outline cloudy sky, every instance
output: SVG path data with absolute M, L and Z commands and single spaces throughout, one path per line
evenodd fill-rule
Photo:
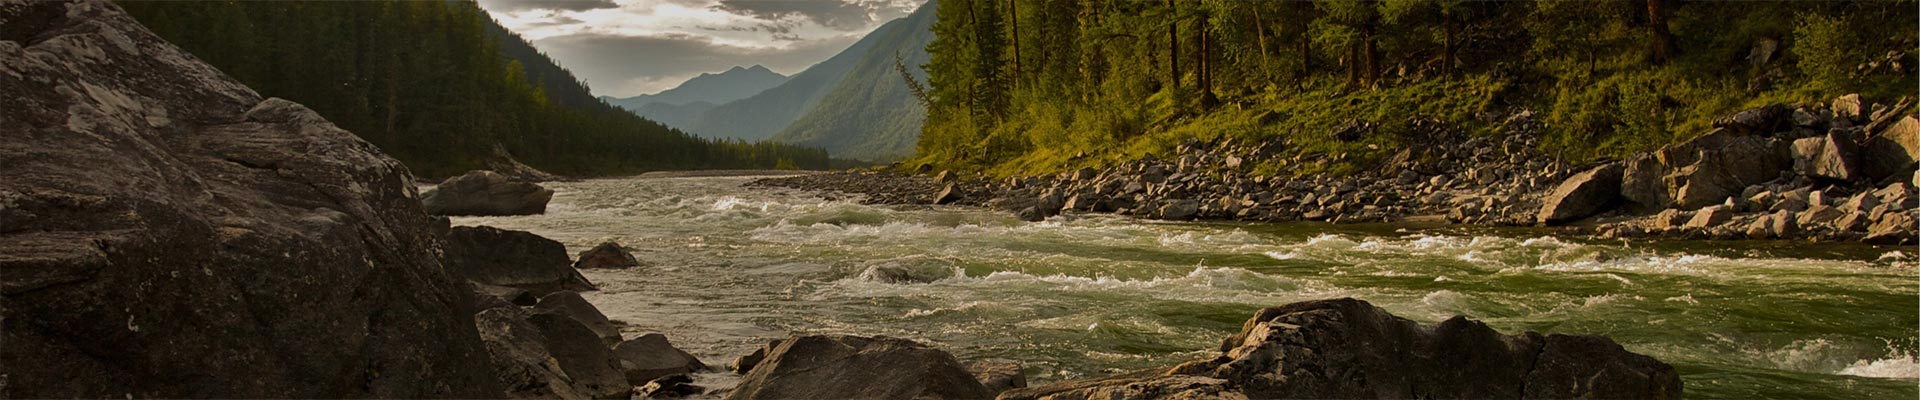
M 589 83 L 596 95 L 624 97 L 667 90 L 700 73 L 723 71 L 734 66 L 762 65 L 789 76 L 842 50 L 888 20 L 905 16 L 926 0 L 479 0 L 479 4 L 509 29 L 515 31 Z

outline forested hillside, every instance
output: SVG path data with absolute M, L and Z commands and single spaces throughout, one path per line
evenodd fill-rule
M 836 157 L 880 161 L 900 160 L 912 155 L 925 114 L 925 107 L 911 94 L 912 90 L 900 74 L 910 74 L 916 82 L 924 82 L 927 76 L 920 66 L 929 60 L 925 47 L 932 39 L 931 27 L 937 2 L 930 2 L 909 16 L 874 31 L 869 36 L 875 43 L 852 66 L 843 79 L 829 91 L 810 109 L 773 137 L 773 141 L 824 148 Z
M 444 176 L 483 167 L 497 144 L 532 166 L 567 175 L 623 174 L 662 169 L 803 167 L 826 168 L 826 152 L 786 145 L 701 140 L 618 109 L 596 99 L 572 75 L 514 35 L 502 29 L 470 1 L 397 1 L 311 2 L 271 1 L 120 2 L 127 10 L 156 33 L 266 95 L 286 98 L 302 103 L 406 163 L 417 175 Z
M 682 83 L 674 88 L 656 93 L 622 98 L 602 97 L 610 104 L 637 112 L 651 105 L 657 104 L 678 106 L 700 103 L 709 103 L 708 107 L 749 97 L 786 82 L 787 77 L 772 71 L 761 65 L 755 65 L 750 68 L 736 66 L 720 73 L 703 73 Z M 652 117 L 646 113 L 640 115 Z M 668 124 L 677 127 L 682 125 Z
M 1438 130 L 1488 136 L 1500 120 L 1529 111 L 1546 124 L 1544 150 L 1571 161 L 1617 156 L 1705 133 L 1712 118 L 1745 107 L 1774 103 L 1818 103 L 1852 91 L 1885 100 L 1913 96 L 1915 91 L 1916 5 L 1914 1 L 1767 1 L 1763 2 L 1390 0 L 1386 1 L 954 0 L 940 2 L 929 69 L 931 102 L 916 162 L 1005 174 L 1044 172 L 1170 153 L 1180 142 L 1228 137 L 1272 144 L 1293 156 L 1287 171 L 1345 173 L 1406 147 L 1419 147 Z

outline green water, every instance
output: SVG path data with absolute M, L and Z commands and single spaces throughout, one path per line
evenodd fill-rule
M 558 193 L 545 216 L 456 219 L 455 223 L 528 230 L 561 241 L 577 252 L 609 238 L 628 244 L 647 268 L 586 272 L 603 290 L 587 297 L 612 318 L 630 323 L 629 333 L 664 332 L 678 345 L 718 366 L 788 332 L 888 335 L 930 342 L 964 359 L 999 358 L 1020 361 L 1033 381 L 1084 378 L 1204 358 L 1260 307 L 1311 299 L 1355 296 L 1404 317 L 1429 323 L 1462 314 L 1503 330 L 1602 335 L 1677 366 L 1691 398 L 1920 398 L 1920 365 L 1915 362 L 1920 290 L 1910 248 L 1769 242 L 1585 241 L 1538 229 L 1401 228 L 1377 225 L 1168 223 L 1104 216 L 1072 216 L 1032 224 L 980 209 L 866 206 L 791 190 L 742 187 L 749 178 L 603 179 L 551 185 Z M 726 373 L 698 376 L 710 385 L 726 386 Z

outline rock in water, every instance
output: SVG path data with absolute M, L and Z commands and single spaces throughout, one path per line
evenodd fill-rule
M 695 372 L 706 369 L 705 365 L 694 356 L 672 346 L 664 334 L 649 333 L 620 343 L 613 349 L 621 361 L 622 368 L 629 382 L 636 385 L 643 385 L 654 380 L 671 375 Z
M 639 262 L 621 245 L 612 241 L 608 241 L 580 254 L 573 267 L 580 269 L 623 269 L 640 266 Z
M 569 379 L 567 374 L 546 347 L 547 338 L 542 334 L 540 329 L 526 319 L 527 313 L 514 307 L 486 309 L 475 315 L 476 324 L 489 352 L 495 379 L 506 387 L 508 395 L 514 398 L 547 398 L 580 399 L 588 397 L 586 388 L 577 388 Z
M 566 315 L 574 319 L 591 330 L 608 345 L 619 343 L 622 337 L 618 328 L 601 312 L 577 293 L 569 291 L 558 291 L 542 297 L 535 306 L 535 310 Z
M 545 340 L 543 344 L 575 389 L 593 398 L 625 398 L 635 386 L 628 382 L 621 369 L 618 357 L 596 337 L 593 331 L 570 316 L 558 313 L 536 312 L 526 317 L 532 326 L 536 327 Z
M 974 376 L 980 382 L 991 392 L 996 393 L 1017 388 L 1027 387 L 1027 381 L 1022 368 L 1019 364 L 1009 361 L 980 360 L 967 363 L 966 367 Z
M 1562 182 L 1545 201 L 1536 218 L 1541 224 L 1556 225 L 1587 217 L 1603 211 L 1619 200 L 1622 175 L 1625 166 L 1617 163 L 1610 163 L 1575 175 Z
M 734 400 L 763 399 L 986 399 L 995 397 L 948 353 L 907 340 L 894 338 L 826 335 L 789 337 L 757 364 L 727 398 Z
M 441 265 L 437 235 L 410 184 L 414 177 L 401 164 L 300 104 L 262 96 L 150 33 L 111 2 L 98 0 L 0 2 L 0 164 L 0 308 L 6 316 L 0 326 L 0 398 L 89 397 L 357 398 L 498 397 L 503 393 L 487 372 L 487 354 L 472 321 L 469 289 Z
M 1536 334 L 1503 335 L 1476 321 L 1456 317 L 1429 327 L 1395 316 L 1357 299 L 1339 299 L 1296 303 L 1259 311 L 1238 333 L 1223 343 L 1220 357 L 1183 364 L 1161 374 L 1141 373 L 1095 381 L 1065 382 L 1005 392 L 999 399 L 1168 398 L 1623 398 L 1675 399 L 1681 396 L 1682 383 L 1673 367 L 1642 355 L 1631 353 L 1605 337 Z
M 470 172 L 447 180 L 425 194 L 422 203 L 428 213 L 438 215 L 495 216 L 543 214 L 553 192 L 534 183 L 515 180 L 492 171 L 479 170 Z
M 447 237 L 445 252 L 447 268 L 472 281 L 483 284 L 524 289 L 541 296 L 557 291 L 587 291 L 597 289 L 571 265 L 563 244 L 528 232 L 506 230 L 483 226 L 473 227 L 453 227 Z

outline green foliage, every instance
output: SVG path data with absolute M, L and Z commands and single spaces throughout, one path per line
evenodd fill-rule
M 1714 117 L 1773 102 L 1818 103 L 1852 91 L 1887 100 L 1913 95 L 1916 5 L 1912 0 L 1870 1 L 1680 2 L 1670 0 L 1546 1 L 1385 0 L 1381 1 L 948 0 L 940 4 L 928 69 L 934 94 L 914 163 L 1008 175 L 1037 174 L 1153 156 L 1166 157 L 1181 141 L 1225 139 L 1283 144 L 1283 158 L 1254 167 L 1257 171 L 1337 174 L 1357 171 L 1402 148 L 1427 144 L 1435 126 L 1466 134 L 1499 134 L 1484 116 L 1529 108 L 1549 122 L 1542 149 L 1573 162 L 1626 155 L 1705 133 Z M 1336 137 L 1335 130 L 1354 122 L 1372 124 L 1361 137 Z M 1003 95 L 982 96 L 999 73 L 1013 83 Z M 986 21 L 1008 20 L 1000 29 L 980 30 Z M 1890 50 L 1905 55 L 1888 61 Z M 1000 118 L 968 118 L 986 113 Z
M 784 158 L 806 167 L 823 168 L 829 163 L 824 151 L 784 145 L 701 140 L 614 108 L 594 98 L 571 74 L 492 21 L 474 3 L 462 1 L 397 1 L 313 2 L 204 1 L 190 2 L 122 2 L 122 6 L 156 33 L 266 95 L 298 101 L 385 151 L 422 176 L 448 176 L 483 167 L 498 145 L 530 165 L 558 173 L 573 175 L 627 174 L 659 169 L 771 167 Z

